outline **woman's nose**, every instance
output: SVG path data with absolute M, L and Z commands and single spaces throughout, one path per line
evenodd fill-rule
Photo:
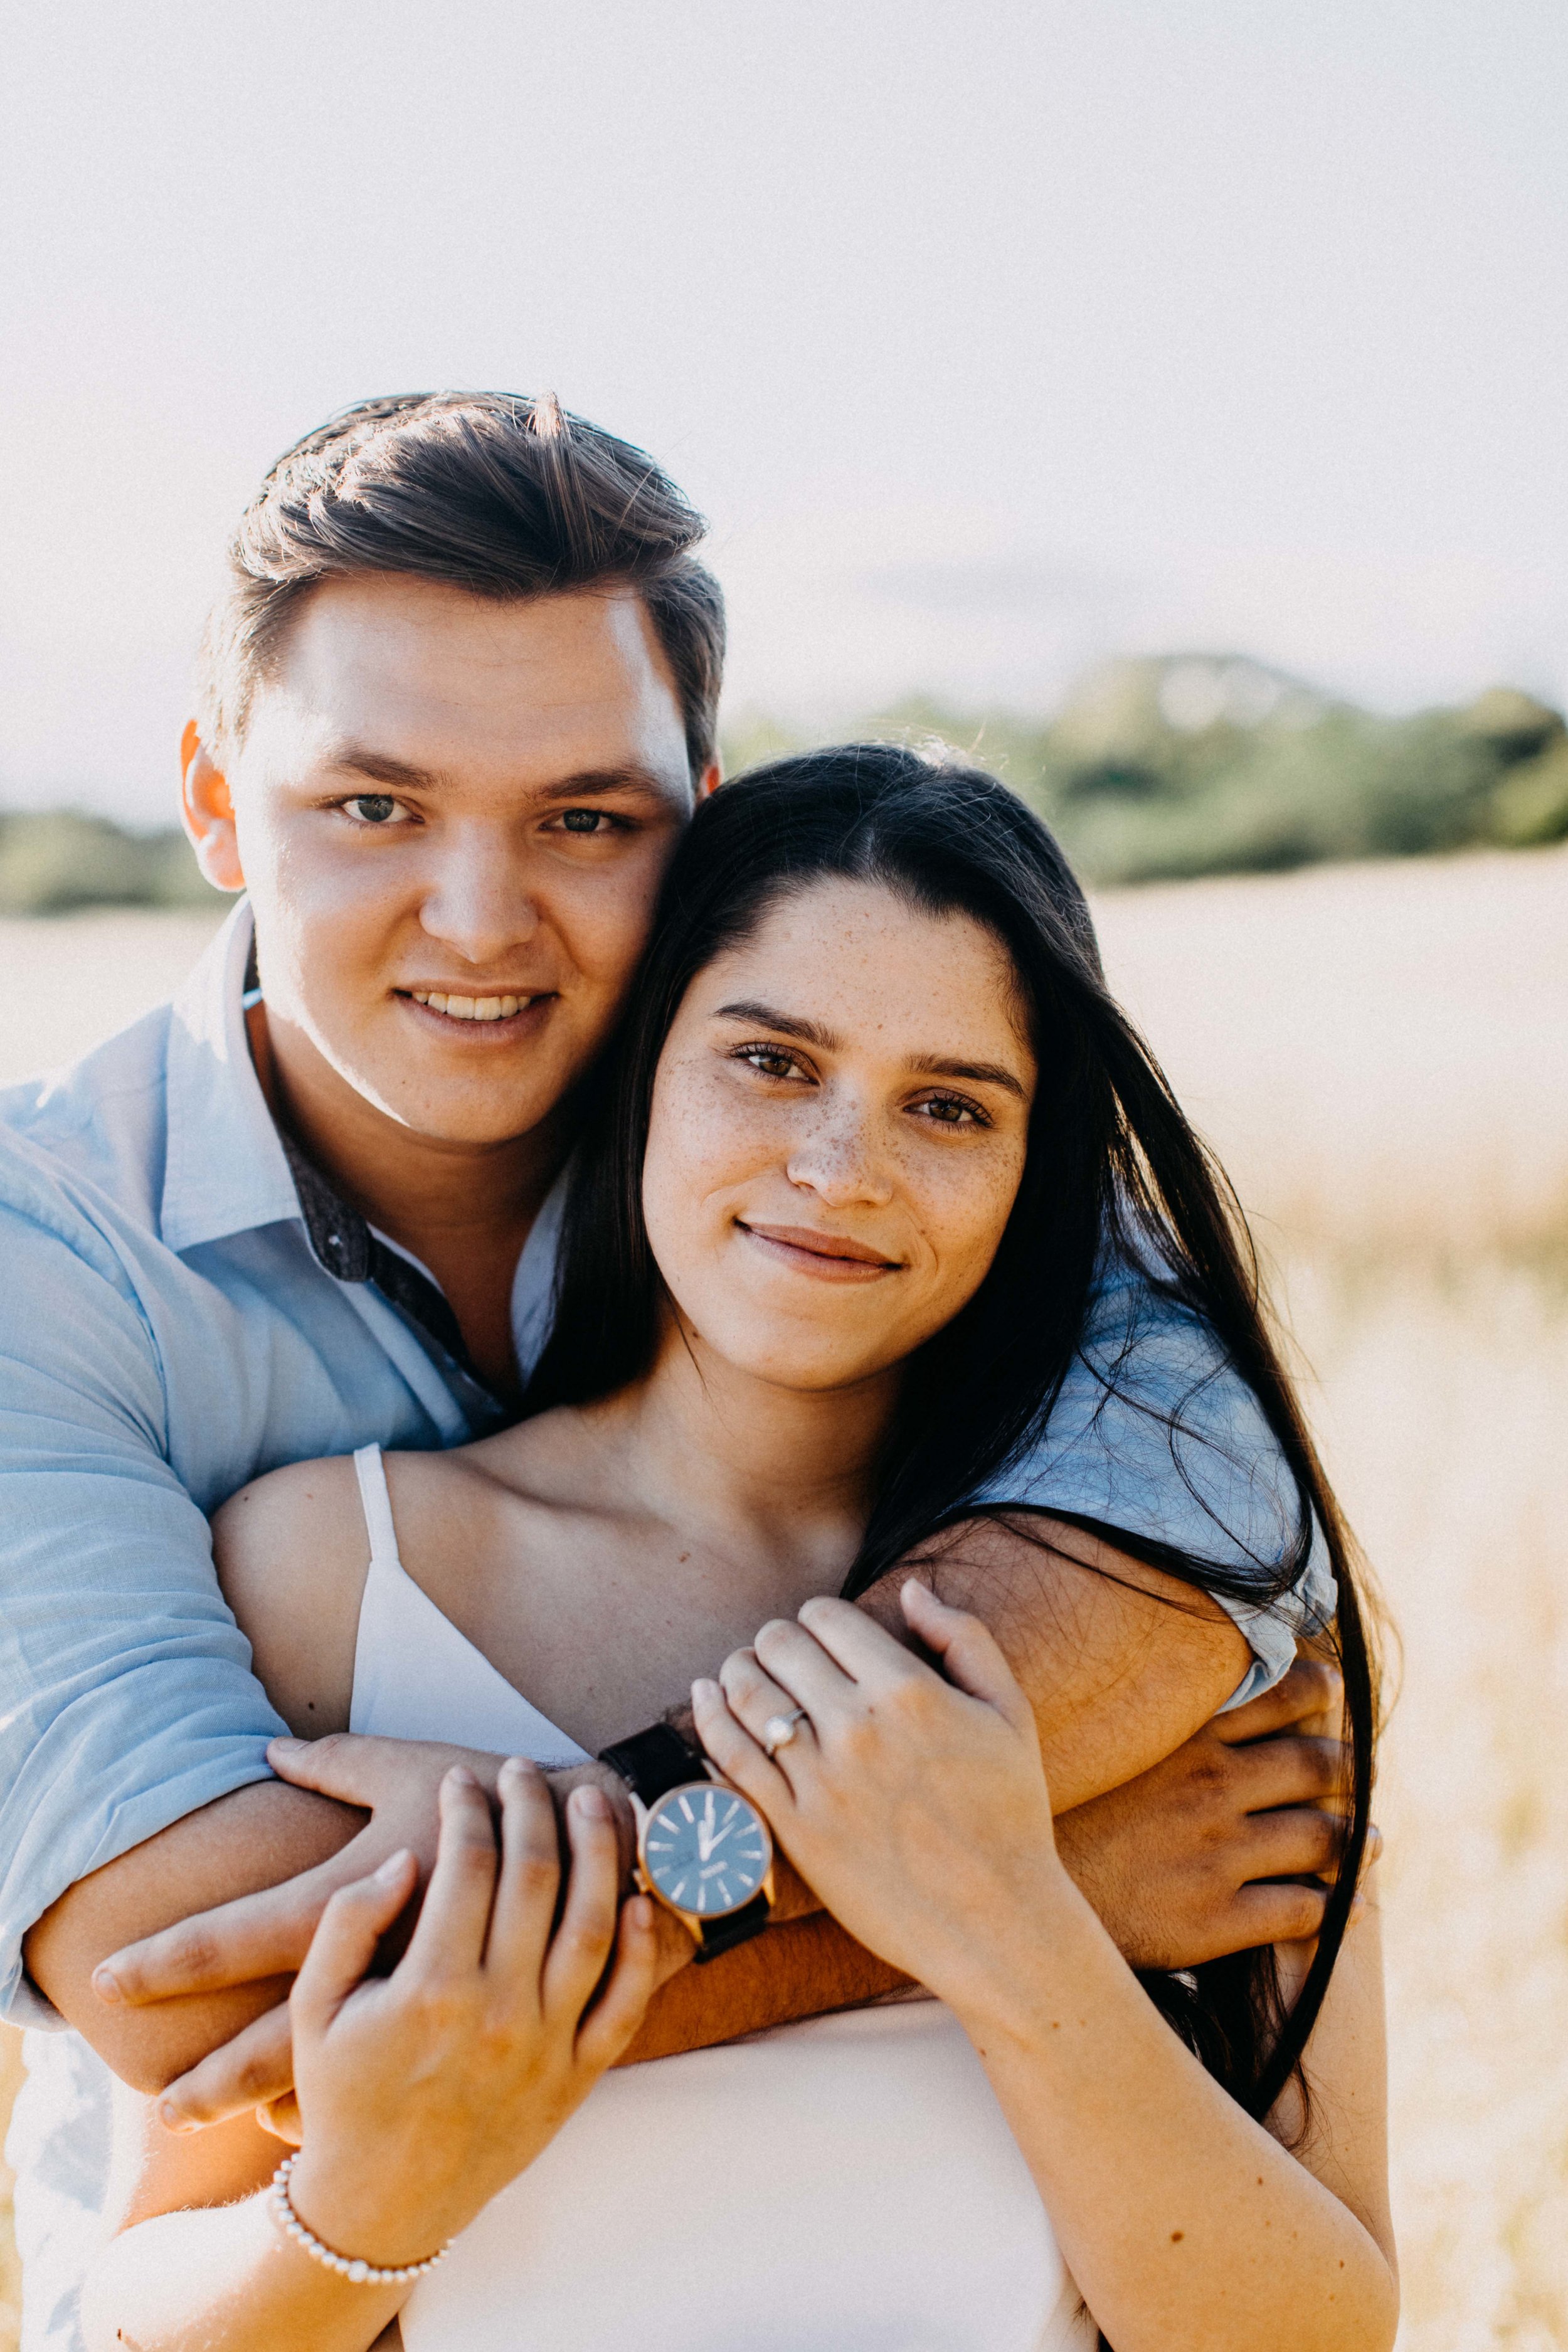
M 527 887 L 523 866 L 508 841 L 477 830 L 469 836 L 445 846 L 420 909 L 425 932 L 475 967 L 493 966 L 515 948 L 531 940 L 539 929 L 539 911 Z
M 878 1148 L 868 1118 L 847 1108 L 839 1115 L 821 1118 L 814 1124 L 809 1136 L 800 1140 L 785 1164 L 790 1181 L 816 1192 L 828 1206 L 884 1205 L 892 1197 L 893 1183 L 885 1155 Z

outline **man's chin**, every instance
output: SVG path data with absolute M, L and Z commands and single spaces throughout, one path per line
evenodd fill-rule
M 485 1151 L 520 1143 L 541 1129 L 559 1127 L 562 1103 L 572 1088 L 571 1075 L 557 1068 L 553 1055 L 545 1069 L 537 1053 L 497 1057 L 480 1073 L 469 1066 L 453 1070 L 450 1055 L 409 1052 L 392 1062 L 378 1056 L 378 1066 L 343 1073 L 359 1093 L 408 1138 L 456 1151 Z

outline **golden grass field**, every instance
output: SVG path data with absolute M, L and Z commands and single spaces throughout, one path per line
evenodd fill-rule
M 1116 894 L 1099 907 L 1110 974 L 1163 1058 L 1187 1108 L 1229 1165 L 1254 1220 L 1330 1467 L 1377 1570 L 1401 1639 L 1378 1812 L 1386 1838 L 1395 2190 L 1405 2280 L 1406 2352 L 1541 2352 L 1568 2345 L 1568 851 L 1346 868 Z M 163 992 L 205 934 L 202 919 L 121 915 L 0 928 L 0 986 L 10 1014 L 0 1045 L 0 1083 L 87 1044 Z M 16 2280 L 0 2270 L 0 2352 L 12 2352 Z M 14 2037 L 0 2035 L 0 2069 L 14 2062 Z

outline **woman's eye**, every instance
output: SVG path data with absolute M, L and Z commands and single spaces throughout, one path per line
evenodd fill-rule
M 358 794 L 343 804 L 347 811 L 358 821 L 369 825 L 384 825 L 406 815 L 397 801 L 390 794 Z
M 780 1078 L 800 1074 L 800 1066 L 795 1056 L 781 1049 L 763 1046 L 751 1046 L 742 1050 L 739 1058 L 765 1076 Z
M 933 1122 L 954 1127 L 968 1124 L 979 1125 L 986 1123 L 974 1107 L 959 1099 L 949 1097 L 933 1097 L 927 1099 L 916 1107 L 920 1113 Z

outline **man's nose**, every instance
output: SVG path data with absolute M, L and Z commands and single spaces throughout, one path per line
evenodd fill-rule
M 893 1194 L 892 1174 L 887 1152 L 879 1146 L 875 1121 L 865 1107 L 847 1099 L 823 1106 L 807 1136 L 799 1139 L 785 1166 L 791 1182 L 812 1191 L 828 1206 L 885 1205 Z
M 421 907 L 421 926 L 431 938 L 476 968 L 493 967 L 512 950 L 531 940 L 539 929 L 540 915 L 528 884 L 525 863 L 503 830 L 474 827 L 444 845 Z

